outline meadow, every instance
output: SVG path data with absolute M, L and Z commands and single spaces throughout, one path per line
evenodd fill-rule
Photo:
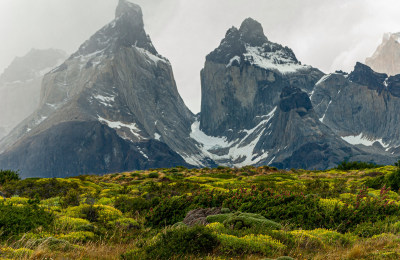
M 336 168 L 323 171 L 314 171 L 298 169 L 282 170 L 267 166 L 259 167 L 248 166 L 239 169 L 226 167 L 195 169 L 181 167 L 109 174 L 102 176 L 86 175 L 69 178 L 33 178 L 20 180 L 15 172 L 0 170 L 0 247 L 0 259 L 280 259 L 400 259 L 400 165 L 382 166 L 366 163 L 342 163 Z

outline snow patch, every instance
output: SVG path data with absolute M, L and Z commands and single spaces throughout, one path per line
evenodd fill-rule
M 161 135 L 157 133 L 154 134 L 154 139 L 158 140 L 159 141 L 160 141 Z
M 242 160 L 238 163 L 233 163 L 233 166 L 238 167 L 242 167 L 248 165 L 255 164 L 268 157 L 268 152 L 264 152 L 260 154 L 254 154 L 254 150 L 261 137 L 263 136 L 264 131 L 268 129 L 266 126 L 275 113 L 277 107 L 275 107 L 269 114 L 262 116 L 263 120 L 253 128 L 248 130 L 242 130 L 242 132 L 246 132 L 246 136 L 240 140 L 236 140 L 231 142 L 228 142 L 226 137 L 219 137 L 209 136 L 200 130 L 200 122 L 196 121 L 192 124 L 190 137 L 197 141 L 200 145 L 199 147 L 204 155 L 216 161 L 230 160 L 231 161 Z M 222 148 L 227 148 L 228 152 L 223 155 L 218 155 L 211 152 L 213 150 Z M 197 158 L 181 156 L 189 163 L 193 165 L 193 162 L 198 162 L 194 165 L 198 165 L 199 161 Z
M 329 75 L 326 75 L 322 77 L 321 78 L 315 85 L 318 85 L 322 83 L 328 79 L 331 75 L 332 74 L 327 74 Z
M 98 119 L 101 122 L 106 124 L 111 128 L 115 129 L 128 128 L 132 133 L 134 135 L 139 139 L 143 139 L 143 137 L 137 132 L 140 132 L 140 130 L 135 123 L 129 124 L 124 123 L 119 121 L 110 121 L 99 116 Z
M 111 105 L 110 103 L 115 101 L 115 97 L 113 96 L 105 97 L 107 96 L 98 95 L 94 95 L 96 96 L 92 96 L 96 99 L 102 104 L 105 106 L 110 107 L 112 107 L 112 103 Z
M 384 148 L 388 148 L 389 146 L 389 145 L 384 143 L 382 139 L 372 139 L 365 136 L 363 135 L 365 134 L 361 133 L 357 136 L 343 136 L 341 137 L 342 139 L 350 144 L 354 145 L 358 145 L 361 144 L 367 146 L 372 146 L 375 142 L 379 142 Z
M 323 123 L 325 117 L 330 105 L 332 102 L 332 101 L 331 99 L 324 113 L 323 117 L 322 117 L 318 120 L 321 120 L 319 121 Z
M 227 68 L 232 66 L 232 63 L 235 61 L 237 61 L 240 65 L 241 59 L 239 56 L 236 56 L 231 59 L 230 60 L 228 64 L 226 66 Z
M 246 46 L 246 51 L 247 51 L 244 55 L 244 60 L 249 62 L 252 64 L 265 69 L 271 69 L 276 70 L 283 74 L 296 72 L 301 69 L 310 68 L 310 66 L 301 65 L 300 63 L 290 58 L 285 58 L 286 54 L 281 50 L 273 52 L 265 52 L 263 47 Z
M 164 58 L 159 56 L 157 56 L 146 50 L 142 48 L 136 46 L 132 46 L 137 50 L 146 57 L 147 57 L 147 61 L 150 63 L 158 64 L 158 62 L 163 62 L 165 63 L 169 61 Z

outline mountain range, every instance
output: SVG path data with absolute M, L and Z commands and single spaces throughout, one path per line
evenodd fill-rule
M 245 19 L 239 28 L 231 27 L 218 47 L 207 55 L 204 67 L 201 72 L 201 112 L 196 116 L 186 107 L 178 92 L 170 62 L 158 52 L 145 31 L 142 12 L 139 6 L 124 0 L 120 0 L 113 21 L 103 27 L 79 47 L 77 51 L 43 77 L 38 108 L 0 141 L 0 168 L 20 169 L 22 177 L 62 177 L 83 174 L 96 174 L 162 167 L 182 166 L 189 167 L 212 167 L 222 165 L 233 167 L 269 165 L 284 168 L 327 169 L 345 160 L 359 160 L 385 164 L 395 162 L 400 151 L 398 104 L 400 97 L 400 76 L 390 76 L 377 72 L 358 62 L 350 74 L 338 72 L 327 75 L 312 66 L 302 64 L 291 49 L 269 40 L 265 35 L 261 24 L 251 18 Z

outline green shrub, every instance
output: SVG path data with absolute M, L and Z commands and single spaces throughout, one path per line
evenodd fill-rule
M 59 238 L 65 240 L 66 240 L 72 243 L 81 242 L 87 242 L 93 240 L 94 240 L 95 236 L 94 233 L 87 231 L 77 231 L 75 232 L 71 232 L 67 234 L 59 235 Z
M 8 182 L 12 181 L 16 181 L 20 180 L 19 174 L 18 171 L 6 170 L 0 170 L 0 185 L 2 185 Z
M 382 165 L 378 165 L 374 163 L 369 162 L 365 162 L 353 161 L 354 162 L 342 161 L 336 168 L 336 169 L 345 171 L 350 170 L 370 169 L 374 168 L 378 168 L 384 166 Z
M 61 217 L 55 220 L 55 224 L 58 229 L 63 230 L 77 230 L 82 226 L 90 225 L 90 222 L 86 219 L 76 218 L 64 216 Z
M 140 224 L 134 219 L 130 218 L 119 218 L 119 219 L 112 221 L 111 221 L 108 223 L 111 227 L 123 229 L 123 230 L 138 229 L 140 228 Z
M 157 172 L 152 172 L 148 174 L 147 177 L 150 178 L 158 178 L 159 177 L 159 173 Z
M 219 249 L 223 254 L 230 255 L 238 255 L 257 254 L 270 255 L 275 251 L 284 249 L 286 246 L 279 241 L 274 239 L 270 236 L 261 234 L 257 235 L 250 234 L 243 237 L 237 237 L 232 235 L 222 234 L 218 234 L 218 238 L 222 244 Z
M 60 203 L 63 208 L 66 208 L 70 206 L 79 206 L 80 204 L 80 193 L 76 190 L 70 190 L 60 199 Z
M 16 236 L 22 233 L 24 233 L 41 226 L 45 228 L 49 226 L 53 223 L 54 217 L 52 213 L 50 213 L 43 209 L 38 207 L 36 204 L 30 205 L 23 205 L 17 206 L 4 204 L 3 202 L 0 202 L 0 239 L 4 239 L 12 236 Z
M 186 214 L 189 210 L 190 206 L 186 197 L 184 196 L 175 196 L 173 197 L 164 199 L 163 201 L 158 204 L 155 208 L 151 210 L 149 214 L 146 218 L 148 225 L 158 227 L 168 225 L 172 225 L 183 220 Z
M 150 259 L 169 259 L 174 256 L 182 256 L 187 254 L 194 255 L 206 255 L 212 252 L 219 244 L 219 242 L 216 235 L 214 234 L 208 229 L 202 226 L 196 226 L 191 228 L 181 227 L 167 230 L 166 232 L 161 234 L 160 238 L 152 245 L 146 248 L 147 257 Z
M 398 192 L 400 187 L 400 170 L 397 170 L 392 173 L 388 174 L 386 177 L 386 183 L 393 191 Z
M 126 195 L 123 195 L 116 198 L 114 204 L 115 208 L 119 209 L 120 211 L 124 213 L 129 212 L 133 212 L 140 211 L 148 209 L 152 206 L 151 201 L 149 201 L 141 197 L 133 197 L 133 198 Z
M 389 225 L 388 224 L 381 221 L 373 223 L 369 222 L 366 222 L 358 224 L 353 232 L 353 234 L 354 234 L 361 237 L 372 237 L 379 234 L 384 233 L 389 229 Z
M 60 180 L 55 178 L 47 179 L 30 178 L 15 182 L 7 182 L 3 187 L 4 192 L 8 195 L 18 195 L 24 197 L 34 198 L 35 196 L 39 196 L 40 199 L 46 199 L 54 197 L 61 196 L 65 195 L 69 190 L 79 190 L 79 184 L 65 180 Z

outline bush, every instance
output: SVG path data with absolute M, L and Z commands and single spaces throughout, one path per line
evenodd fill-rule
M 148 174 L 147 177 L 150 178 L 158 178 L 159 177 L 159 173 L 157 172 L 152 172 Z
M 70 182 L 66 180 L 60 180 L 55 178 L 47 179 L 43 179 L 29 178 L 31 179 L 26 179 L 16 182 L 7 182 L 3 187 L 4 192 L 8 195 L 20 195 L 18 196 L 33 198 L 37 195 L 41 199 L 48 199 L 54 197 L 65 195 L 69 190 L 79 190 L 79 185 L 74 182 Z
M 75 232 L 71 232 L 67 234 L 61 235 L 59 235 L 59 238 L 70 242 L 72 243 L 81 242 L 87 242 L 93 240 L 95 236 L 94 233 L 87 231 L 79 231 Z
M 151 201 L 147 201 L 147 200 L 141 197 L 135 197 L 133 198 L 126 195 L 122 195 L 122 196 L 117 197 L 114 203 L 115 208 L 119 209 L 122 213 L 131 212 L 141 211 L 147 209 L 148 209 L 152 206 Z
M 219 244 L 217 236 L 208 229 L 202 226 L 196 226 L 191 228 L 183 227 L 168 230 L 160 236 L 158 240 L 152 245 L 148 246 L 145 250 L 148 259 L 169 259 L 174 256 L 182 256 L 186 254 L 197 255 L 206 255 L 212 252 Z
M 393 191 L 398 192 L 400 187 L 400 170 L 397 170 L 392 173 L 388 174 L 386 177 L 386 183 Z
M 66 195 L 61 198 L 60 203 L 63 208 L 66 208 L 70 206 L 79 206 L 80 204 L 80 194 L 78 191 L 74 190 L 69 190 L 66 194 Z
M 140 228 L 140 224 L 135 220 L 131 218 L 119 218 L 119 219 L 112 221 L 111 220 L 108 224 L 112 227 L 121 229 L 126 230 L 134 229 L 138 229 Z
M 20 180 L 19 174 L 18 171 L 6 170 L 0 170 L 0 185 L 2 185 L 8 182 L 12 181 L 16 181 Z
M 365 162 L 353 161 L 354 162 L 342 161 L 336 168 L 336 169 L 345 171 L 350 170 L 370 169 L 374 168 L 378 168 L 384 166 L 382 165 L 378 165 L 374 163 L 369 162 Z
M 56 227 L 61 230 L 76 230 L 80 228 L 81 226 L 90 225 L 90 222 L 86 219 L 76 218 L 64 216 L 63 216 L 55 220 Z
M 221 245 L 219 249 L 222 253 L 229 255 L 236 255 L 259 254 L 268 255 L 279 249 L 283 249 L 286 247 L 280 241 L 276 240 L 271 237 L 267 235 L 255 235 L 251 234 L 243 237 L 238 237 L 231 235 L 223 234 L 219 234 L 217 238 L 221 241 Z
M 147 221 L 150 226 L 159 227 L 167 225 L 172 225 L 183 220 L 186 214 L 189 210 L 190 204 L 185 196 L 176 196 L 164 199 L 161 203 L 158 204 L 155 208 L 151 210 L 149 214 L 146 218 Z
M 41 226 L 45 228 L 49 226 L 53 223 L 54 217 L 52 213 L 50 213 L 43 209 L 38 207 L 36 204 L 30 205 L 23 205 L 17 206 L 11 205 L 7 205 L 0 201 L 0 239 L 5 239 L 11 236 L 18 236 L 19 234 L 27 232 Z

